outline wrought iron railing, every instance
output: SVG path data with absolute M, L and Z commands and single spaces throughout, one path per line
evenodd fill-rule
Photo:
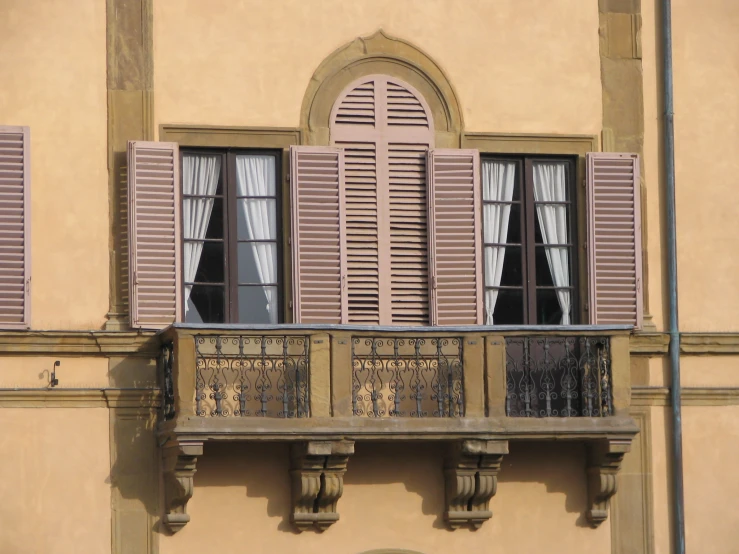
M 604 417 L 613 415 L 612 398 L 610 341 L 608 337 L 536 337 L 511 337 L 506 339 L 506 352 L 507 356 L 506 375 L 507 380 L 506 413 L 512 417 Z
M 196 359 L 196 414 L 202 417 L 235 416 L 242 417 L 253 416 L 290 418 L 310 416 L 309 388 L 309 336 L 210 336 L 196 335 L 195 339 Z
M 170 341 L 164 343 L 161 349 L 159 361 L 160 373 L 162 377 L 163 400 L 162 405 L 162 414 L 165 421 L 175 418 L 175 402 L 173 378 L 173 343 Z
M 463 417 L 465 412 L 463 357 L 463 339 L 459 337 L 423 337 L 408 338 L 352 337 L 353 412 L 355 416 L 376 417 Z

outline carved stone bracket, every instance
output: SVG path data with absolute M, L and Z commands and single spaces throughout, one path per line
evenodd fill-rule
M 321 533 L 338 520 L 337 503 L 343 492 L 343 476 L 346 471 L 349 456 L 354 453 L 354 441 L 340 440 L 336 441 L 310 441 L 293 444 L 291 451 L 292 511 L 291 521 L 300 532 L 313 527 Z
M 596 527 L 606 520 L 608 516 L 610 498 L 617 492 L 617 474 L 624 456 L 630 450 L 631 438 L 612 438 L 591 443 L 588 447 L 588 463 L 587 470 L 588 492 L 588 506 L 587 517 L 592 527 Z
M 456 529 L 468 522 L 473 529 L 478 529 L 484 521 L 493 517 L 489 507 L 490 499 L 495 495 L 497 488 L 497 478 L 503 458 L 508 452 L 508 442 L 499 440 L 463 440 L 452 445 L 446 458 L 444 471 L 445 475 L 446 510 L 444 516 L 450 529 Z
M 167 444 L 162 448 L 162 454 L 164 481 L 165 511 L 163 522 L 170 532 L 175 533 L 181 529 L 191 519 L 186 510 L 187 504 L 193 494 L 193 478 L 196 471 L 197 457 L 203 454 L 203 443 L 198 441 L 179 441 Z

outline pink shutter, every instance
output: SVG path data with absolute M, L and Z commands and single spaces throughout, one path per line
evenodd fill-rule
M 481 324 L 483 320 L 482 266 L 480 181 L 479 172 L 479 152 L 475 150 L 458 150 L 436 149 L 430 151 L 428 159 L 429 187 L 429 245 L 431 272 L 431 325 L 456 325 Z
M 131 326 L 137 328 L 160 329 L 180 320 L 181 293 L 180 232 L 180 213 L 181 209 L 178 144 L 174 143 L 135 141 L 130 141 L 128 147 L 129 254 Z
M 306 147 L 294 146 L 290 148 L 291 162 L 292 214 L 293 303 L 295 323 L 347 323 L 346 264 L 346 244 L 342 235 L 345 224 L 345 202 L 342 184 L 344 180 L 344 163 L 341 149 L 329 147 Z
M 389 143 L 388 152 L 388 188 L 389 227 L 380 230 L 387 235 L 385 240 L 390 246 L 390 274 L 392 323 L 403 325 L 428 325 L 430 320 L 429 303 L 428 234 L 427 177 L 426 172 L 428 144 Z
M 639 158 L 637 154 L 617 153 L 587 153 L 588 236 L 590 321 L 594 324 L 626 324 L 641 327 L 643 312 L 642 304 L 641 227 L 639 180 Z
M 31 281 L 30 248 L 30 140 L 28 127 L 0 127 L 0 328 L 28 328 L 30 324 L 30 285 Z

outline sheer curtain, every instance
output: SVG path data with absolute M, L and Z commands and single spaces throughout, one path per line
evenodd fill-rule
M 194 239 L 194 241 L 184 241 L 184 279 L 186 283 L 194 281 L 202 253 L 203 245 L 201 241 L 205 238 L 213 207 L 214 202 L 213 198 L 185 198 L 183 202 L 183 230 L 185 239 Z M 217 188 L 220 174 L 221 156 L 183 153 L 182 171 L 183 195 L 210 196 L 215 195 Z M 185 321 L 201 320 L 197 310 L 189 301 L 192 290 L 192 285 L 184 285 Z M 188 314 L 191 310 L 195 311 L 188 318 Z
M 503 243 L 507 241 L 511 204 L 495 204 L 486 202 L 510 202 L 513 196 L 515 181 L 515 163 L 485 160 L 482 164 L 482 173 L 484 210 L 484 243 Z M 498 287 L 501 282 L 506 246 L 490 246 L 485 248 L 484 256 L 485 260 L 485 281 L 486 287 Z M 485 291 L 485 300 L 486 324 L 492 326 L 494 310 L 498 295 L 498 288 Z
M 236 157 L 237 196 L 255 197 L 276 196 L 276 176 L 275 157 L 268 155 L 242 155 Z M 273 199 L 261 198 L 243 198 L 238 200 L 238 207 L 245 222 L 247 239 L 251 241 L 276 241 L 276 204 Z M 276 283 L 277 266 L 276 261 L 276 242 L 249 242 L 260 281 L 264 285 Z M 270 323 L 277 323 L 276 287 L 266 286 L 263 289 L 266 299 Z
M 534 196 L 536 202 L 563 202 L 567 201 L 566 172 L 566 163 L 557 163 L 535 162 L 533 166 Z M 565 205 L 544 205 L 538 204 L 536 210 L 545 245 L 567 244 L 568 240 L 567 223 L 567 210 Z M 567 247 L 548 247 L 544 249 L 552 277 L 555 287 L 570 287 L 568 251 Z M 556 293 L 562 314 L 561 325 L 570 325 L 571 294 L 569 290 L 557 289 Z

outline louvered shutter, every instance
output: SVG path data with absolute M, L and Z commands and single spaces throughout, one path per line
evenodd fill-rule
M 345 224 L 345 202 L 342 184 L 344 180 L 344 163 L 341 149 L 328 147 L 307 147 L 293 146 L 290 150 L 291 159 L 292 223 L 293 303 L 295 322 L 337 324 L 347 322 L 346 265 L 346 247 L 342 234 Z
M 475 150 L 436 149 L 429 152 L 428 160 L 429 186 L 429 245 L 431 272 L 431 321 L 433 325 L 453 325 L 482 324 L 483 319 L 482 266 L 480 181 L 479 174 L 479 152 Z
M 137 328 L 160 329 L 180 320 L 181 301 L 180 225 L 181 209 L 178 144 L 174 143 L 135 141 L 130 141 L 128 147 L 129 254 L 131 326 Z
M 426 154 L 433 141 L 433 128 L 430 112 L 418 93 L 399 80 L 383 75 L 372 75 L 354 81 L 338 99 L 332 114 L 331 143 L 344 149 L 345 166 L 348 319 L 349 323 L 420 325 L 429 324 L 429 313 Z
M 643 312 L 642 302 L 641 223 L 639 183 L 640 175 L 638 155 L 625 153 L 589 153 L 586 158 L 587 164 L 589 291 L 589 304 L 590 320 L 592 324 L 626 324 L 641 327 Z
M 28 127 L 0 127 L 0 328 L 28 328 L 30 324 L 30 285 L 31 281 L 30 250 L 30 142 Z

